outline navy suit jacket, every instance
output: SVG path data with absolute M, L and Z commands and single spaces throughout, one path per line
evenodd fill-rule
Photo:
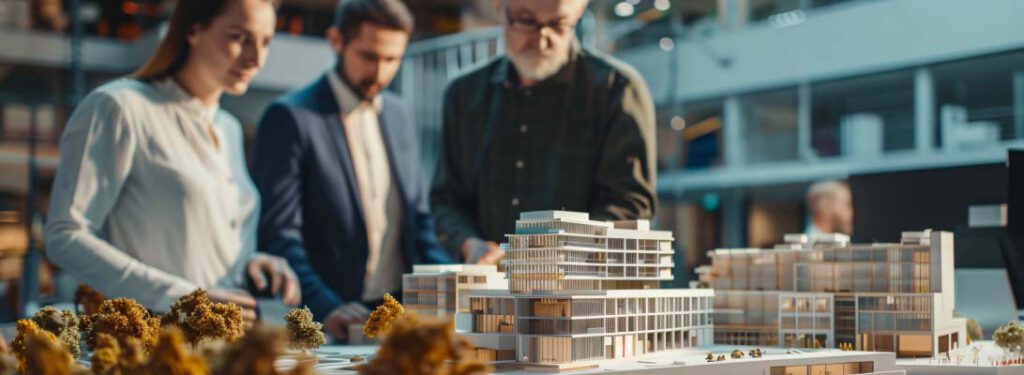
M 267 108 L 260 121 L 255 144 L 253 178 L 262 196 L 262 209 L 259 227 L 259 249 L 286 258 L 298 276 L 302 289 L 303 303 L 309 307 L 317 320 L 323 320 L 332 310 L 345 302 L 361 300 L 368 254 L 368 240 L 360 197 L 338 104 L 326 75 L 306 87 L 278 98 Z M 412 118 L 404 104 L 394 94 L 382 92 L 382 107 L 379 123 L 390 161 L 393 183 L 398 184 L 404 211 L 400 231 L 400 248 L 404 263 L 404 272 L 410 272 L 412 265 L 427 263 L 451 263 L 452 259 L 437 241 L 428 208 L 428 181 L 419 161 L 416 131 Z

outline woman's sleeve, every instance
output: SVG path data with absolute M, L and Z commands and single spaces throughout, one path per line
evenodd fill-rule
M 133 158 L 140 140 L 136 124 L 132 123 L 117 98 L 105 93 L 93 93 L 80 104 L 68 122 L 60 142 L 61 157 L 51 195 L 51 201 L 45 233 L 47 257 L 68 272 L 108 296 L 133 298 L 148 308 L 163 311 L 176 299 L 196 288 L 194 284 L 184 279 L 142 263 L 98 236 L 119 197 L 132 166 Z

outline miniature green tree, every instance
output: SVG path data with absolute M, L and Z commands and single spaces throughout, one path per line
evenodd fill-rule
M 993 339 L 996 345 L 1007 351 L 1013 350 L 1017 347 L 1024 345 L 1024 329 L 1016 321 L 1011 321 L 1006 325 L 997 329 L 993 335 Z
M 43 308 L 34 315 L 32 319 L 40 328 L 55 335 L 75 359 L 81 354 L 80 345 L 80 321 L 76 314 L 69 310 L 58 311 L 52 307 L 47 306 Z
M 303 350 L 316 349 L 325 343 L 325 337 L 322 331 L 322 324 L 314 321 L 311 311 L 306 307 L 291 309 L 285 316 L 289 342 L 288 346 L 290 349 Z

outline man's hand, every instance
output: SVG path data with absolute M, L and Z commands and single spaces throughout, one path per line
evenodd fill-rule
M 257 319 L 257 315 L 255 309 L 257 304 L 254 298 L 246 291 L 238 289 L 234 289 L 214 288 L 207 291 L 208 298 L 213 302 L 222 303 L 229 303 L 234 304 L 240 307 L 242 311 L 242 317 L 247 327 L 251 326 Z
M 301 288 L 296 276 L 284 258 L 266 254 L 258 253 L 252 257 L 247 266 L 247 273 L 251 278 L 256 289 L 262 291 L 269 286 L 271 294 L 275 296 L 279 296 L 285 305 L 294 306 L 301 303 Z
M 324 320 L 324 331 L 333 338 L 336 342 L 348 342 L 348 326 L 351 324 L 361 324 L 365 323 L 370 313 L 370 312 L 361 302 L 350 302 L 340 306 L 331 312 Z
M 468 238 L 463 242 L 461 252 L 467 264 L 493 265 L 497 265 L 505 255 L 505 251 L 496 243 L 492 241 L 486 241 L 476 238 Z

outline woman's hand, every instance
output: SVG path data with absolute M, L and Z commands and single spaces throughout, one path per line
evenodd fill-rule
M 272 295 L 279 296 L 285 305 L 294 306 L 301 303 L 301 289 L 297 277 L 284 258 L 266 254 L 256 253 L 247 265 L 247 273 L 251 278 L 256 289 L 262 291 L 267 289 L 269 283 L 270 291 Z

